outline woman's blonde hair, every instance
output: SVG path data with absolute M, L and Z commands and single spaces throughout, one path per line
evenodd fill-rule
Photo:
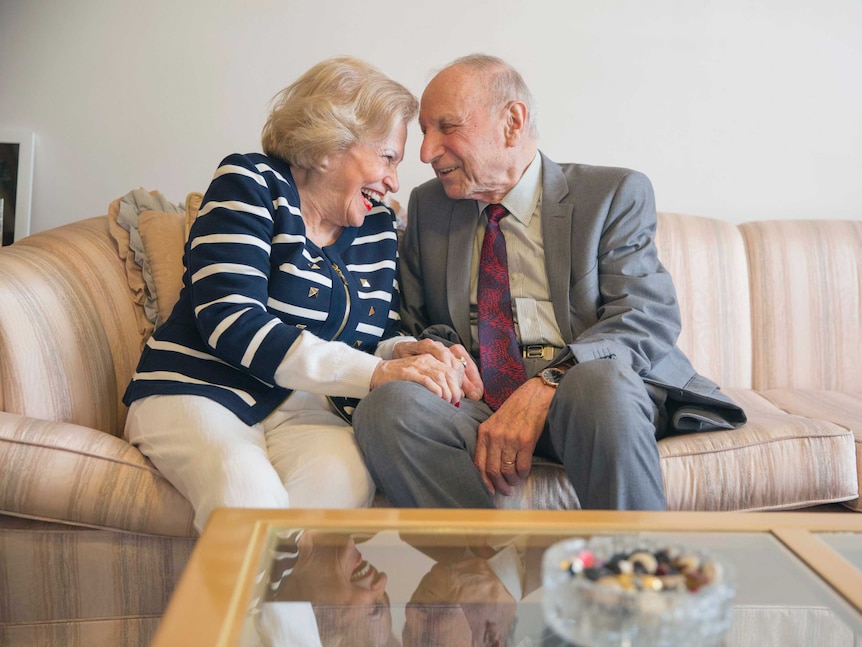
M 354 144 L 379 142 L 386 138 L 397 124 L 410 122 L 418 114 L 418 100 L 406 88 L 367 63 L 351 57 L 338 57 L 319 62 L 274 97 L 271 111 L 262 131 L 262 147 L 266 154 L 302 168 L 315 168 L 328 156 L 345 150 Z

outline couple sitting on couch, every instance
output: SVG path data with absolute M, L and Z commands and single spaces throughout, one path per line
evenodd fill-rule
M 656 211 L 650 183 L 644 175 L 624 169 L 556 164 L 538 152 L 530 92 L 517 72 L 495 57 L 474 54 L 455 61 L 432 78 L 419 103 L 407 89 L 360 61 L 343 57 L 318 64 L 279 94 L 261 135 L 264 154 L 231 155 L 220 163 L 186 244 L 184 286 L 171 315 L 148 341 L 126 394 L 127 436 L 192 504 L 199 531 L 214 507 L 351 507 L 368 505 L 377 488 L 397 507 L 494 507 L 494 493 L 506 494 L 529 474 L 534 453 L 562 463 L 584 509 L 665 509 L 665 498 L 656 440 L 667 433 L 740 427 L 746 416 L 712 382 L 698 375 L 676 344 L 681 322 L 672 281 L 658 259 L 655 244 Z M 408 124 L 418 114 L 423 136 L 420 155 L 437 176 L 411 193 L 400 271 L 394 215 L 383 199 L 398 188 L 397 167 L 403 156 Z

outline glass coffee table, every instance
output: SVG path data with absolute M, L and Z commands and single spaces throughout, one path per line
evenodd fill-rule
M 737 577 L 732 624 L 723 644 L 729 647 L 769 645 L 828 647 L 862 645 L 862 515 L 839 512 L 713 513 L 672 512 L 413 510 L 375 508 L 363 510 L 216 510 L 200 537 L 153 641 L 153 647 L 285 645 L 417 646 L 434 645 L 568 645 L 544 623 L 541 558 L 548 547 L 562 539 L 612 534 L 639 534 L 648 539 L 705 550 L 731 565 Z

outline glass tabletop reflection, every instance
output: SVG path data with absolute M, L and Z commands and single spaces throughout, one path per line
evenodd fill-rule
M 524 534 L 400 533 L 391 529 L 368 534 L 306 528 L 271 528 L 261 562 L 256 567 L 255 587 L 242 632 L 241 645 L 381 646 L 385 647 L 503 645 L 522 647 L 568 644 L 545 625 L 542 608 L 542 555 L 549 546 L 561 540 L 590 534 Z M 672 532 L 641 535 L 708 551 L 731 564 L 736 572 L 737 586 L 732 625 L 724 643 L 730 647 L 771 644 L 785 646 L 862 645 L 862 616 L 768 532 Z M 835 543 L 859 569 L 858 533 L 823 533 L 822 540 Z
M 862 570 L 862 533 L 848 532 L 822 532 L 815 535 L 827 544 L 846 559 L 857 569 Z

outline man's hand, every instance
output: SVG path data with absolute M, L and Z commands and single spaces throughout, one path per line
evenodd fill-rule
M 511 395 L 495 413 L 479 426 L 476 452 L 473 461 L 491 493 L 499 492 L 507 496 L 512 493 L 512 487 L 522 482 L 528 475 L 531 468 L 533 452 L 544 427 L 550 405 L 556 390 L 544 384 L 541 379 L 533 378 L 528 380 Z
M 472 357 L 462 345 L 456 344 L 448 347 L 440 342 L 429 339 L 424 339 L 419 341 L 401 342 L 394 346 L 392 355 L 394 359 L 427 354 L 432 356 L 439 361 L 451 367 L 463 366 L 463 379 L 459 386 L 465 398 L 476 400 L 481 400 L 484 388 L 479 371 Z

